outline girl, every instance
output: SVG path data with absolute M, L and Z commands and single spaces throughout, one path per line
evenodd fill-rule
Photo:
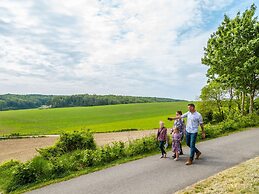
M 160 128 L 158 130 L 157 135 L 157 139 L 159 142 L 159 147 L 161 151 L 162 155 L 161 158 L 166 158 L 166 154 L 167 154 L 165 150 L 164 146 L 167 140 L 167 128 L 164 127 L 164 124 L 161 120 L 160 122 Z
M 175 127 L 172 135 L 173 142 L 172 145 L 172 149 L 175 155 L 175 159 L 173 160 L 177 161 L 179 157 L 179 155 L 181 151 L 181 149 L 180 144 L 182 135 L 181 134 L 178 127 Z
M 174 128 L 176 127 L 178 128 L 181 135 L 181 141 L 183 140 L 185 132 L 185 126 L 184 121 L 181 117 L 180 119 L 176 119 L 174 122 L 173 129 L 172 127 L 172 132 L 170 133 L 172 133 Z M 177 111 L 176 114 L 177 117 L 182 115 L 182 111 Z M 183 155 L 182 146 L 180 141 L 180 155 Z M 168 118 L 168 120 L 173 120 L 170 118 Z M 173 157 L 175 158 L 176 156 L 174 155 Z

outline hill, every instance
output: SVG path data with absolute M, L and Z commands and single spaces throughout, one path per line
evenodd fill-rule
M 140 103 L 163 102 L 170 102 L 183 101 L 181 100 L 168 98 L 146 97 L 129 96 L 111 95 L 93 95 L 85 94 L 65 96 L 66 95 L 49 95 L 31 94 L 25 95 L 9 94 L 0 95 L 0 111 L 5 110 L 31 109 L 41 107 L 41 106 L 58 108 L 56 107 L 66 107 L 89 106 L 98 106 L 102 105 L 123 104 Z

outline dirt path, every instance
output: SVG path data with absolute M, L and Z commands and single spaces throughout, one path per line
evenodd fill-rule
M 57 140 L 59 136 L 48 136 L 50 137 L 32 138 L 18 139 L 14 139 L 4 140 L 0 141 L 0 163 L 12 159 L 23 161 L 23 162 L 32 158 L 36 155 L 37 155 L 36 148 L 41 148 L 53 145 Z M 127 141 L 148 136 L 152 134 L 156 133 L 156 130 L 146 130 L 144 131 L 130 131 L 126 132 L 106 133 L 100 133 L 94 134 L 94 135 L 97 145 L 102 145 L 116 141 L 120 141 L 127 142 Z

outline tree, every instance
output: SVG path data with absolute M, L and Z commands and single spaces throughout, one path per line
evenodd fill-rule
M 225 97 L 227 93 L 227 91 L 223 89 L 222 85 L 219 82 L 213 81 L 209 83 L 209 84 L 202 88 L 200 98 L 203 102 L 207 104 L 207 107 L 211 107 L 213 110 L 215 106 L 216 107 L 221 118 L 221 120 L 224 120 L 224 115 L 223 104 L 222 104 Z
M 203 64 L 209 66 L 208 72 L 207 73 L 208 81 L 216 80 L 229 88 L 240 90 L 242 94 L 242 98 L 241 109 L 243 114 L 244 112 L 245 95 L 248 94 L 250 98 L 249 112 L 252 113 L 253 109 L 255 95 L 259 88 L 259 59 L 257 55 L 259 44 L 259 23 L 257 19 L 254 15 L 257 7 L 254 4 L 241 15 L 239 11 L 235 18 L 231 19 L 225 15 L 223 21 L 215 33 L 213 33 L 208 41 L 202 61 Z

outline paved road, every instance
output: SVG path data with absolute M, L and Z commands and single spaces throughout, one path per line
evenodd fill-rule
M 175 161 L 171 158 L 163 159 L 159 159 L 160 154 L 110 168 L 86 175 L 81 176 L 67 181 L 55 184 L 30 192 L 32 194 L 115 194 L 167 194 L 172 193 L 218 172 L 259 155 L 259 128 L 241 132 L 227 136 L 199 143 L 197 147 L 201 150 L 202 154 L 201 159 L 195 162 L 193 165 L 189 166 L 184 165 L 187 155 L 182 156 L 179 161 Z M 184 152 L 187 153 L 188 149 L 184 147 Z

